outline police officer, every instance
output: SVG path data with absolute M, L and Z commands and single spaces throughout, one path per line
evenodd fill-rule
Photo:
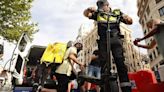
M 120 9 L 114 10 L 112 11 L 107 0 L 98 0 L 97 3 L 98 9 L 94 8 L 95 7 L 90 7 L 85 10 L 84 11 L 84 16 L 88 17 L 90 19 L 94 19 L 92 20 L 99 21 L 97 22 L 98 28 L 98 34 L 100 38 L 99 37 L 98 44 L 98 48 L 100 53 L 99 55 L 101 63 L 101 67 L 105 67 L 104 66 L 107 60 L 107 36 L 106 32 L 108 28 L 107 28 L 108 26 L 106 22 L 99 22 L 100 21 L 108 21 L 106 20 L 112 21 L 116 21 L 120 18 L 120 22 L 122 22 L 126 24 L 132 24 L 132 18 L 131 18 L 127 15 L 126 15 L 119 10 Z M 122 89 L 122 92 L 131 92 L 131 87 L 128 76 L 127 71 L 127 69 L 124 63 L 125 59 L 123 55 L 123 47 L 120 32 L 119 23 L 117 24 L 109 24 L 110 30 L 110 41 L 112 54 L 114 58 L 116 64 L 119 77 L 121 89 Z M 115 15 L 122 16 L 120 17 L 106 17 L 108 16 L 99 12 L 104 12 L 109 14 L 110 13 Z

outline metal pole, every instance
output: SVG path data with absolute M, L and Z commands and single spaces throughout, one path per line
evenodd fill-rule
M 110 80 L 110 78 L 109 78 L 111 75 L 110 71 L 111 67 L 111 57 L 110 52 L 111 48 L 110 39 L 110 31 L 109 20 L 109 16 L 108 14 L 107 21 L 107 28 L 106 32 L 107 40 L 106 39 L 107 43 L 107 61 L 106 62 L 107 66 L 107 70 L 105 70 L 105 79 L 104 88 L 104 92 L 108 92 L 112 89 L 109 87 L 111 87 L 109 82 Z

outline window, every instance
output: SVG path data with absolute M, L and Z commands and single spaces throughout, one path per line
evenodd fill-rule
M 156 2 L 156 4 L 160 2 L 162 0 L 155 0 Z
M 144 32 L 144 35 L 146 35 L 146 29 Z
M 17 57 L 17 60 L 15 68 L 18 73 L 22 72 L 21 71 L 22 63 L 23 63 L 23 59 L 19 54 Z
M 164 61 L 163 59 L 160 63 L 160 65 L 164 65 Z
M 164 6 L 158 10 L 160 11 L 159 12 L 160 16 L 163 16 L 164 14 Z
M 0 45 L 0 54 L 3 54 L 4 50 L 4 47 L 1 43 Z
M 149 5 L 146 10 L 147 14 L 148 16 L 150 12 Z
M 160 54 L 158 47 L 159 46 L 156 47 L 158 54 Z
M 24 51 L 27 45 L 27 40 L 26 42 L 25 35 L 21 40 L 19 46 L 18 44 L 18 48 L 22 53 Z
M 141 66 L 139 65 L 141 64 L 137 63 L 138 66 Z
M 144 14 L 145 22 L 147 19 L 146 14 L 145 16 Z
M 133 53 L 133 55 L 133 60 L 135 57 Z
M 152 62 L 152 60 L 153 58 L 151 53 L 149 56 L 149 57 Z
M 155 49 L 153 52 L 154 56 L 154 58 L 156 58 Z
M 144 20 L 141 21 L 143 28 L 144 26 Z

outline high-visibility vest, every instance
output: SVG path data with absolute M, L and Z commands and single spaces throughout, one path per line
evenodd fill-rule
M 65 55 L 67 44 L 63 43 L 57 43 L 53 44 L 49 44 L 45 50 L 41 58 L 41 64 L 42 62 L 55 63 L 62 63 L 64 55 Z
M 97 21 L 102 22 L 106 22 L 108 20 L 108 16 L 105 14 L 98 13 L 97 17 Z M 117 17 L 115 16 L 109 16 L 109 22 L 116 22 L 117 21 Z M 115 15 L 120 15 L 121 13 L 119 9 L 115 9 L 115 11 L 114 9 L 112 13 Z

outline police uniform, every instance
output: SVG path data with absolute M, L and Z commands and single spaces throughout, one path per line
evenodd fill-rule
M 107 57 L 107 35 L 106 33 L 108 28 L 106 27 L 109 27 L 111 31 L 110 32 L 110 41 L 112 54 L 114 58 L 114 60 L 116 64 L 119 77 L 121 88 L 122 86 L 122 92 L 132 92 L 130 90 L 130 86 L 128 75 L 127 73 L 127 69 L 124 63 L 125 59 L 124 55 L 123 54 L 123 48 L 122 39 L 121 41 L 122 36 L 120 35 L 120 31 L 119 24 L 121 23 L 115 23 L 113 22 L 117 22 L 118 18 L 120 18 L 120 22 L 122 22 L 126 23 L 122 17 L 117 17 L 117 16 L 121 16 L 124 14 L 118 9 L 116 9 L 109 13 L 116 16 L 110 16 L 108 18 L 107 14 L 101 13 L 102 12 L 97 12 L 93 13 L 92 17 L 89 18 L 97 21 L 98 29 L 98 34 L 100 38 L 98 41 L 98 48 L 100 52 L 99 57 L 101 58 L 99 58 L 101 62 L 101 67 L 104 67 L 105 63 L 106 65 Z M 107 20 L 109 20 L 110 24 L 107 24 Z M 127 87 L 129 90 L 129 91 L 127 91 Z

